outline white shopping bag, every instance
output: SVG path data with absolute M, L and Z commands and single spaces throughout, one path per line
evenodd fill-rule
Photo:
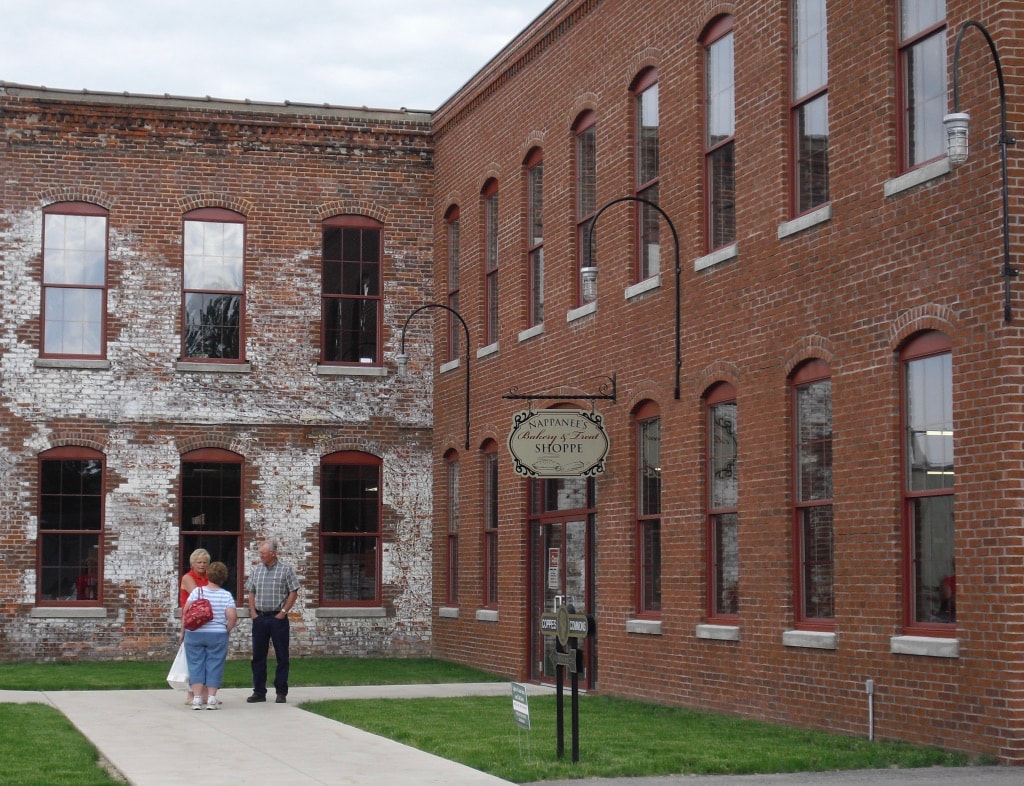
M 183 642 L 179 647 L 178 651 L 167 676 L 167 681 L 171 688 L 181 690 L 188 690 L 190 686 L 187 662 Z

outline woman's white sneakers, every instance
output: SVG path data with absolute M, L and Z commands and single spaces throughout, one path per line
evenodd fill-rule
M 195 696 L 192 701 L 192 710 L 201 710 L 203 706 L 202 702 L 202 698 L 199 696 Z
M 221 702 L 214 696 L 210 696 L 207 700 L 206 709 L 209 710 L 219 710 Z

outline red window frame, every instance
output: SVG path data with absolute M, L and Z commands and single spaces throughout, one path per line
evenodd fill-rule
M 575 143 L 575 188 L 576 240 L 577 266 L 580 271 L 586 267 L 597 267 L 596 254 L 596 236 L 591 239 L 590 225 L 597 212 L 596 114 L 589 110 L 580 115 L 573 127 Z M 582 284 L 582 273 L 577 277 L 576 296 L 577 306 L 586 304 Z
M 483 567 L 483 608 L 496 609 L 499 601 L 498 588 L 499 557 L 498 552 L 499 524 L 499 507 L 498 503 L 499 481 L 499 469 L 497 445 L 488 441 L 483 450 L 483 552 L 484 556 Z
M 901 434 L 903 557 L 902 574 L 905 630 L 916 635 L 949 636 L 956 630 L 955 535 L 954 444 L 952 342 L 946 334 L 938 331 L 927 331 L 913 336 L 899 352 L 901 384 Z M 926 543 L 929 547 L 948 536 L 948 563 L 924 566 L 925 559 L 919 555 L 918 527 L 941 522 L 943 509 L 945 505 L 948 511 L 949 533 L 938 532 L 936 538 Z M 911 364 L 940 360 L 948 369 L 948 376 L 919 381 L 916 391 L 925 402 L 920 408 L 911 387 Z M 924 476 L 935 475 L 935 481 L 927 477 L 922 481 L 920 470 L 915 476 L 914 443 L 924 440 L 920 454 L 929 460 L 939 456 L 948 461 L 938 472 L 924 472 Z M 944 618 L 941 610 L 948 601 L 943 591 L 952 578 L 952 614 Z M 938 428 L 934 431 L 920 428 L 923 424 Z M 930 573 L 931 583 L 925 583 L 924 572 Z M 925 615 L 925 602 L 933 608 Z M 926 517 L 930 507 L 933 516 Z
M 704 143 L 706 244 L 708 252 L 728 246 L 736 241 L 735 168 L 735 78 L 733 46 L 733 16 L 721 16 L 713 22 L 702 37 L 704 52 L 704 80 L 705 124 Z M 729 73 L 724 75 L 728 83 L 715 84 L 711 82 L 719 72 L 712 66 L 718 47 L 724 47 L 727 41 L 729 48 Z M 715 126 L 725 118 L 729 124 L 720 129 Z
M 44 451 L 38 455 L 36 601 L 38 606 L 100 606 L 103 601 L 103 572 L 104 558 L 106 469 L 105 456 L 97 450 L 79 446 L 65 446 Z M 87 482 L 82 470 L 65 472 L 65 464 L 89 464 L 98 463 L 99 481 Z M 69 554 L 77 554 L 77 559 L 68 562 Z M 52 592 L 48 589 L 51 585 L 57 587 Z
M 636 608 L 638 616 L 661 617 L 661 587 L 662 573 L 661 550 L 661 517 L 660 410 L 656 402 L 643 402 L 637 409 L 634 418 L 636 469 Z
M 192 362 L 244 363 L 245 349 L 245 323 L 246 231 L 246 218 L 237 212 L 222 208 L 200 208 L 188 212 L 183 217 L 183 260 L 182 291 L 182 359 Z M 190 223 L 240 225 L 242 234 L 240 267 L 237 288 L 209 286 L 190 286 L 190 262 L 187 238 Z M 189 346 L 190 338 L 189 302 L 191 297 L 205 298 L 212 297 L 208 309 L 212 310 L 217 298 L 229 297 L 237 299 L 235 351 L 233 355 L 225 354 L 193 353 Z M 230 331 L 230 323 L 222 320 L 221 328 Z M 202 283 L 219 283 L 211 281 Z
M 729 480 L 734 479 L 738 487 L 738 437 L 735 387 L 723 381 L 710 390 L 704 401 L 706 417 L 706 521 L 705 525 L 707 617 L 709 621 L 729 623 L 737 620 L 739 615 L 741 570 L 738 539 L 738 497 L 732 498 Z M 729 536 L 736 542 L 735 565 L 725 564 L 724 550 L 727 545 L 722 538 Z M 720 427 L 716 422 L 716 414 L 727 407 L 732 409 L 732 430 L 730 439 L 726 419 Z M 724 586 L 726 570 L 735 573 L 735 579 L 730 586 Z
M 835 629 L 834 555 L 832 463 L 831 369 L 825 361 L 817 359 L 804 362 L 791 377 L 793 480 L 793 578 L 794 618 L 798 628 L 830 631 Z M 814 386 L 820 394 L 823 383 L 829 383 L 827 424 L 821 422 L 826 418 L 823 412 L 804 411 L 800 395 Z M 827 598 L 812 602 L 814 596 L 809 587 L 815 580 L 828 582 Z M 808 536 L 808 529 L 820 530 L 823 522 L 827 522 L 826 542 Z M 821 429 L 803 429 L 804 418 L 812 419 L 816 415 Z M 805 482 L 804 467 L 805 460 L 812 469 Z M 821 553 L 827 547 L 827 556 Z
M 40 357 L 96 360 L 106 358 L 106 331 L 109 276 L 109 211 L 96 204 L 80 201 L 53 203 L 43 209 L 40 340 Z M 95 314 L 89 313 L 98 324 L 97 348 L 95 352 L 66 352 L 47 345 L 53 332 L 63 337 L 64 330 L 48 330 L 47 325 L 75 324 L 78 320 L 50 320 L 50 311 L 64 313 L 64 293 L 81 293 L 83 298 L 94 291 L 99 294 L 99 303 Z M 90 280 L 83 281 L 69 280 L 61 272 L 67 270 L 76 257 L 81 263 L 70 277 L 75 279 L 74 272 L 85 274 L 88 270 L 87 258 L 89 249 L 83 245 L 70 247 L 63 244 L 68 236 L 56 233 L 56 226 L 48 226 L 59 217 L 91 219 L 103 218 L 102 281 Z M 89 232 L 84 225 L 80 237 L 84 241 Z M 84 326 L 90 322 L 82 320 L 79 324 Z
M 446 302 L 449 308 L 458 313 L 460 304 L 460 211 L 458 205 L 452 205 L 445 213 L 447 253 L 447 291 Z M 455 314 L 447 313 L 447 362 L 456 361 L 461 355 L 462 328 Z
M 791 35 L 791 105 L 790 109 L 791 155 L 791 215 L 798 216 L 829 203 L 828 54 L 827 11 L 826 0 L 797 0 L 792 4 Z M 809 16 L 819 19 L 822 26 L 814 30 L 804 30 L 802 24 Z M 824 123 L 823 135 L 809 132 L 807 128 Z M 818 14 L 810 13 L 812 4 Z
M 323 240 L 322 269 L 321 363 L 331 365 L 382 365 L 383 281 L 384 245 L 383 224 L 367 216 L 343 215 L 326 219 L 322 224 Z M 343 316 L 360 318 L 358 329 L 345 329 Z M 337 255 L 332 254 L 335 234 L 340 233 Z M 339 326 L 336 331 L 329 330 L 330 315 Z M 361 291 L 350 291 L 352 282 L 357 280 Z M 358 278 L 351 275 L 352 267 L 359 269 Z M 344 313 L 347 308 L 356 309 L 351 314 Z
M 660 271 L 660 212 L 647 203 L 659 204 L 660 172 L 660 130 L 659 77 L 657 69 L 651 68 L 641 73 L 634 82 L 632 87 L 634 115 L 635 155 L 635 176 L 634 197 L 642 201 L 635 202 L 636 237 L 637 248 L 635 276 L 637 281 L 642 281 L 657 275 Z
M 383 501 L 383 462 L 379 457 L 359 451 L 339 451 L 322 457 L 320 464 L 321 517 L 318 534 L 320 557 L 320 604 L 325 607 L 377 607 L 382 603 Z M 334 553 L 337 542 L 338 565 L 329 565 L 328 556 Z M 337 582 L 337 593 L 327 593 L 327 586 Z M 366 592 L 367 572 L 373 587 Z
M 497 180 L 491 179 L 486 184 L 481 194 L 483 215 L 484 275 L 484 336 L 483 345 L 488 346 L 498 341 L 499 321 L 499 217 L 499 186 Z
M 460 484 L 460 472 L 459 453 L 450 450 L 445 457 L 446 479 L 447 522 L 446 535 L 446 566 L 445 601 L 448 605 L 457 606 L 459 602 L 459 574 Z
M 911 21 L 906 18 L 910 8 L 903 0 L 895 3 L 897 40 L 897 60 L 899 72 L 897 76 L 897 150 L 901 171 L 907 171 L 946 155 L 945 134 L 942 120 L 947 111 L 947 67 L 946 18 L 924 21 Z M 929 98 L 913 87 L 915 64 L 925 66 L 918 69 L 942 80 L 942 87 Z M 918 125 L 930 130 L 933 137 L 930 149 L 925 141 L 916 139 Z M 931 109 L 932 123 L 918 121 L 917 112 L 919 108 L 924 110 Z M 918 61 L 929 54 L 934 58 L 921 65 Z
M 544 283 L 543 194 L 543 151 L 539 148 L 532 148 L 524 163 L 526 170 L 526 187 L 527 277 L 529 290 L 528 305 L 528 327 L 533 327 L 544 323 Z

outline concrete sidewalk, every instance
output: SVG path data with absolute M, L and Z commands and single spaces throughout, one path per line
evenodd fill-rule
M 507 696 L 512 707 L 509 683 L 475 683 L 471 684 L 291 688 L 288 704 L 246 704 L 247 689 L 221 689 L 223 708 L 217 711 L 193 711 L 184 705 L 184 693 L 168 689 L 144 691 L 0 691 L 0 702 L 35 702 L 49 704 L 61 711 L 97 748 L 113 769 L 134 786 L 219 786 L 242 784 L 261 786 L 508 786 L 510 782 L 299 709 L 300 703 L 322 699 L 419 698 L 476 695 Z M 551 781 L 529 786 L 817 786 L 822 783 L 831 786 L 1021 786 L 1024 782 L 1024 768 L 974 767 L 736 776 L 679 776 Z M 552 689 L 529 685 L 530 695 L 550 693 Z
M 47 703 L 61 711 L 96 747 L 109 765 L 134 786 L 229 786 L 243 784 L 282 786 L 379 784 L 389 786 L 508 786 L 508 781 L 299 709 L 301 703 L 320 699 L 407 698 L 483 695 L 508 696 L 511 718 L 511 693 L 509 683 L 475 683 L 456 685 L 420 685 L 359 687 L 291 688 L 288 704 L 244 702 L 250 689 L 221 689 L 222 709 L 194 711 L 184 705 L 184 692 L 171 690 L 16 692 L 0 692 L 0 701 Z

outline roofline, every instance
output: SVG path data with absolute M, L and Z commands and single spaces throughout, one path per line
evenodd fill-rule
M 131 93 L 126 91 L 120 93 L 99 91 L 52 88 L 0 81 L 0 95 L 7 95 L 46 100 L 101 104 L 117 106 L 152 107 L 179 109 L 186 108 L 204 110 L 302 115 L 321 115 L 357 118 L 365 120 L 398 121 L 421 123 L 431 123 L 433 113 L 427 110 L 389 109 L 285 101 L 281 103 L 254 101 L 247 99 L 222 99 L 209 96 L 201 97 Z

